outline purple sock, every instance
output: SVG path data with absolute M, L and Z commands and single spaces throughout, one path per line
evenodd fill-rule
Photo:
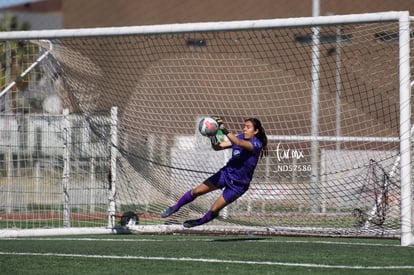
M 210 209 L 199 221 L 199 225 L 201 225 L 210 221 L 214 219 L 218 216 L 218 213 L 213 213 Z
M 175 211 L 176 211 L 186 204 L 191 202 L 196 198 L 191 194 L 191 190 L 189 190 L 183 195 L 173 207 Z

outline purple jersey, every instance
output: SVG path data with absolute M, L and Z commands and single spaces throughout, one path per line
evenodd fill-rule
M 254 148 L 251 152 L 238 146 L 232 143 L 232 156 L 229 160 L 224 168 L 226 171 L 230 179 L 236 182 L 241 183 L 248 184 L 252 181 L 253 174 L 258 162 L 263 145 L 261 141 L 257 137 L 247 140 L 252 143 Z M 239 134 L 236 138 L 244 139 L 244 134 Z

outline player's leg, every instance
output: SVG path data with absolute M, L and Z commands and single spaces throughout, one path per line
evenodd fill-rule
M 226 188 L 224 188 L 222 195 L 215 201 L 209 211 L 200 219 L 195 220 L 191 220 L 184 222 L 183 226 L 188 228 L 200 225 L 208 222 L 218 217 L 220 211 L 225 207 L 236 200 L 245 193 L 248 189 L 248 185 L 235 185 L 233 181 L 227 180 L 226 183 Z
M 188 191 L 178 200 L 176 204 L 170 207 L 166 208 L 164 212 L 160 214 L 162 218 L 165 218 L 171 215 L 176 212 L 183 206 L 191 202 L 197 197 L 205 194 L 215 190 L 218 188 L 211 183 L 207 181 L 202 183 L 193 189 Z
M 220 210 L 222 209 L 230 203 L 227 203 L 222 194 L 217 199 L 213 204 L 211 208 L 202 218 L 194 220 L 189 220 L 184 222 L 183 225 L 184 227 L 188 228 L 204 224 L 218 217 Z

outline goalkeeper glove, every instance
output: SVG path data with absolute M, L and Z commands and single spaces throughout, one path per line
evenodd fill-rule
M 230 131 L 226 128 L 225 128 L 223 124 L 222 123 L 219 127 L 219 128 L 222 132 L 224 135 L 228 135 Z
M 213 118 L 217 123 L 219 126 L 223 124 L 223 122 L 222 118 L 218 116 L 214 116 Z
M 217 116 L 213 117 L 213 119 L 218 123 L 219 127 L 219 128 L 225 136 L 226 135 L 229 133 L 228 129 L 226 129 L 223 123 L 223 121 L 221 117 Z

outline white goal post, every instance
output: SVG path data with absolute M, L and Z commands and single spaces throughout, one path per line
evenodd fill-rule
M 0 182 L 0 198 L 21 194 L 22 200 L 12 205 L 0 204 L 0 236 L 22 232 L 38 232 L 46 227 L 55 227 L 58 235 L 65 231 L 85 233 L 85 228 L 95 228 L 100 232 L 188 232 L 179 224 L 189 217 L 199 217 L 209 208 L 217 193 L 199 199 L 166 221 L 159 218 L 159 212 L 227 162 L 228 154 L 210 150 L 209 141 L 198 134 L 195 125 L 200 116 L 221 115 L 232 132 L 239 132 L 242 119 L 253 116 L 262 120 L 269 138 L 269 156 L 260 161 L 248 193 L 222 211 L 220 218 L 195 230 L 221 233 L 254 232 L 261 234 L 360 236 L 400 238 L 403 246 L 414 244 L 411 143 L 411 64 L 412 34 L 409 13 L 404 11 L 317 17 L 106 28 L 0 32 L 0 62 L 10 51 L 14 62 L 9 71 L 0 66 L 0 118 L 3 124 L 0 134 L 10 137 L 0 144 L 1 170 L 8 180 Z M 71 126 L 71 147 L 62 141 L 56 145 L 42 140 L 50 137 L 40 129 L 31 131 L 27 122 L 40 115 L 29 102 L 37 102 L 31 96 L 35 91 L 59 97 L 59 103 L 78 119 Z M 51 192 L 50 196 L 73 196 L 65 201 L 32 199 L 37 194 L 63 186 L 64 194 Z M 140 225 L 117 226 L 117 219 L 126 211 L 138 213 Z M 49 153 L 47 147 L 60 146 L 71 153 L 75 167 L 63 165 L 64 153 Z M 54 217 L 63 217 L 63 222 L 45 223 L 31 220 L 40 213 Z M 56 122 L 42 127 L 61 137 L 62 125 Z M 60 183 L 51 178 L 55 173 L 62 173 Z M 33 191 L 31 178 L 37 179 L 38 185 Z M 13 144 L 11 134 L 14 130 L 18 141 Z M 17 80 L 6 84 L 11 74 Z M 80 194 L 94 194 L 83 200 Z M 112 127 L 102 122 L 113 120 Z M 42 120 L 51 122 L 47 114 Z M 85 146 L 86 141 L 94 145 Z
M 399 94 L 400 96 L 400 143 L 401 195 L 401 244 L 405 246 L 410 244 L 414 244 L 414 240 L 412 220 L 412 204 L 413 198 L 411 186 L 411 166 L 412 168 L 410 148 L 411 135 L 411 101 L 410 97 L 411 91 L 410 78 L 411 80 L 410 65 L 410 25 L 409 14 L 405 12 L 405 16 L 402 15 L 399 19 L 400 27 L 399 26 L 400 51 L 399 56 L 400 62 L 399 66 L 400 88 Z

